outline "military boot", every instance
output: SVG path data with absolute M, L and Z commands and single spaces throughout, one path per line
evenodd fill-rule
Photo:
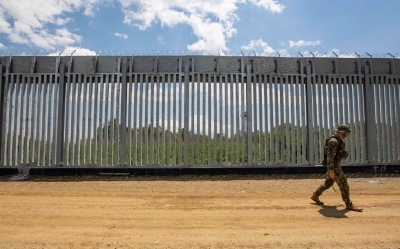
M 318 196 L 314 194 L 313 195 L 311 198 L 317 205 L 323 205 L 324 203 L 320 201 Z
M 346 205 L 346 209 L 349 210 L 360 212 L 364 211 L 363 210 L 363 208 L 358 207 L 352 204 L 348 205 Z

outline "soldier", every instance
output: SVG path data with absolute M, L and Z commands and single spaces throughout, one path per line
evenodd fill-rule
M 321 186 L 316 189 L 311 198 L 315 203 L 319 205 L 323 205 L 323 202 L 319 201 L 319 196 L 326 190 L 330 188 L 336 182 L 339 187 L 341 192 L 342 198 L 346 205 L 346 209 L 360 212 L 364 209 L 354 206 L 350 198 L 350 194 L 349 187 L 346 176 L 344 174 L 341 167 L 341 161 L 348 157 L 348 153 L 345 149 L 345 144 L 342 139 L 346 138 L 351 131 L 348 125 L 340 124 L 335 130 L 336 134 L 327 139 L 325 143 L 324 155 L 324 159 L 323 163 L 327 168 L 327 172 L 325 182 Z

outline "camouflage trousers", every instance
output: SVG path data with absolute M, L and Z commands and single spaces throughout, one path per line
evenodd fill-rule
M 334 183 L 336 182 L 340 189 L 342 198 L 346 205 L 350 205 L 353 203 L 350 199 L 350 192 L 349 187 L 346 176 L 345 175 L 342 171 L 336 172 L 335 170 L 335 178 L 333 179 L 332 180 L 329 176 L 329 170 L 328 170 L 326 175 L 325 176 L 325 183 L 320 186 L 317 189 L 314 193 L 314 195 L 319 196 L 326 190 L 333 186 Z

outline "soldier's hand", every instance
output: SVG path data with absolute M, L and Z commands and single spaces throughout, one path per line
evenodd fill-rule
M 335 177 L 335 171 L 334 170 L 330 170 L 329 173 L 329 177 L 332 179 L 336 178 Z

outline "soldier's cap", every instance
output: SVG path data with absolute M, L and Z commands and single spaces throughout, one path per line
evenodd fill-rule
M 336 129 L 334 130 L 338 132 L 340 131 L 343 131 L 349 133 L 351 132 L 351 130 L 349 126 L 345 124 L 341 124 L 339 125 L 338 125 Z

